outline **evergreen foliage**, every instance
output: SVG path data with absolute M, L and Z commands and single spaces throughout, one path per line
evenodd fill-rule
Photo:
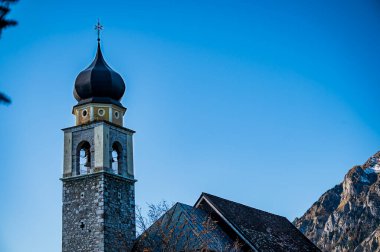
M 10 5 L 15 3 L 19 0 L 0 0 L 0 37 L 1 39 L 2 32 L 4 29 L 9 27 L 17 25 L 17 21 L 11 19 L 7 19 L 7 15 L 8 15 L 11 9 L 10 10 Z M 0 92 L 0 103 L 10 104 L 11 101 L 9 97 L 8 97 L 4 94 Z

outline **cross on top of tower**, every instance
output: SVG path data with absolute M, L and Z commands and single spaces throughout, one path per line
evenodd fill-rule
M 103 25 L 101 25 L 99 19 L 98 20 L 98 21 L 96 25 L 95 26 L 95 30 L 97 30 L 98 39 L 97 37 L 98 44 L 100 41 L 100 31 L 103 30 Z

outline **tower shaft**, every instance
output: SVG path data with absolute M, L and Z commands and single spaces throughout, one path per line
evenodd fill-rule
M 106 122 L 94 122 L 89 124 L 64 129 L 65 139 L 63 187 L 63 228 L 62 251 L 66 252 L 81 251 L 130 251 L 135 239 L 135 198 L 134 187 L 132 138 L 134 131 Z

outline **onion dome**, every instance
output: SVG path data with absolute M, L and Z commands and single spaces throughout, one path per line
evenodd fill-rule
M 100 43 L 98 43 L 97 53 L 95 58 L 89 67 L 81 72 L 77 77 L 75 82 L 74 91 L 74 98 L 78 101 L 78 105 L 89 103 L 109 103 L 121 106 L 120 101 L 125 91 L 125 84 L 121 76 L 116 72 L 111 69 L 105 61 L 102 54 L 100 47 Z

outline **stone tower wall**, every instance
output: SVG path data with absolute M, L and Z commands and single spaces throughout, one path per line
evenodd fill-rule
M 63 252 L 84 251 L 102 252 L 104 251 L 111 252 L 130 251 L 132 247 L 136 234 L 135 225 L 135 214 L 134 181 L 116 175 L 103 172 L 91 174 L 91 175 L 69 178 L 63 180 Z
M 85 177 L 71 178 L 63 180 L 63 233 L 62 250 L 63 252 L 84 251 L 90 251 L 99 252 L 104 251 L 104 199 L 103 195 L 104 189 L 104 179 L 102 174 L 93 175 Z
M 105 122 L 96 122 L 64 129 L 65 135 L 63 187 L 63 215 L 62 252 L 126 252 L 130 251 L 136 237 L 135 216 L 135 202 L 133 166 L 133 145 L 132 136 L 134 131 Z M 75 172 L 79 167 L 79 147 L 84 140 L 90 145 L 91 163 L 88 173 L 80 174 Z M 120 162 L 121 172 L 115 174 L 111 168 L 111 151 L 113 142 L 119 143 L 122 149 Z
M 134 187 L 133 183 L 125 181 L 125 179 L 111 175 L 105 173 L 104 184 L 104 191 L 105 225 L 105 251 L 118 251 L 131 251 L 136 235 L 135 220 L 135 208 Z

